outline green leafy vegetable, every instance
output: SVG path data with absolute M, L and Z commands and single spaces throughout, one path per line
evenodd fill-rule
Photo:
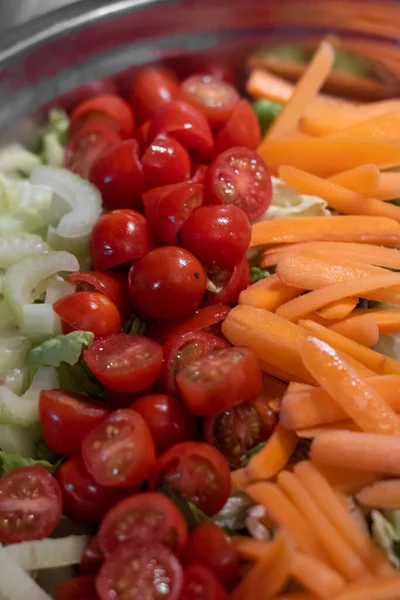
M 382 549 L 391 563 L 395 568 L 400 569 L 400 511 L 388 511 L 384 514 L 376 509 L 371 512 L 371 523 L 372 534 L 375 541 Z
M 76 364 L 80 358 L 83 348 L 88 346 L 93 342 L 94 336 L 93 332 L 75 331 L 65 335 L 59 335 L 44 342 L 30 350 L 27 355 L 27 364 L 33 369 L 37 369 L 43 366 L 59 367 L 64 362 L 70 365 Z
M 46 460 L 36 460 L 32 458 L 25 458 L 17 454 L 12 454 L 0 451 L 0 477 L 21 467 L 30 466 L 40 466 L 46 469 L 51 473 L 55 473 L 59 467 L 61 463 L 62 459 L 58 459 L 57 462 L 53 463 Z
M 251 283 L 254 283 L 270 276 L 270 272 L 266 269 L 262 269 L 258 267 L 251 267 L 250 270 L 251 279 Z
M 261 99 L 253 102 L 253 109 L 258 119 L 262 136 L 264 135 L 280 112 L 283 107 L 279 104 L 265 99 Z
M 71 392 L 83 394 L 99 400 L 105 400 L 104 386 L 93 376 L 84 362 L 81 360 L 72 366 L 65 362 L 61 363 L 57 370 L 59 380 L 60 388 Z
M 44 164 L 56 167 L 62 167 L 64 159 L 64 147 L 67 141 L 69 126 L 69 119 L 67 113 L 60 109 L 52 109 L 49 114 L 48 122 L 39 132 L 39 152 Z
M 390 200 L 387 202 L 396 206 L 400 206 L 400 198 L 395 198 L 397 199 Z
M 163 482 L 158 491 L 171 499 L 183 515 L 189 528 L 190 529 L 203 522 L 210 520 L 208 516 L 203 513 L 200 509 L 191 502 L 185 498 L 175 489 L 167 483 Z
M 225 505 L 213 518 L 213 521 L 228 533 L 237 533 L 238 531 L 242 531 L 246 529 L 246 520 L 249 510 L 254 504 L 249 496 L 245 492 L 239 491 L 233 491 L 230 496 Z
M 298 442 L 289 460 L 288 464 L 295 464 L 303 460 L 307 460 L 309 456 L 309 452 L 311 447 L 311 440 L 307 439 L 301 438 Z
M 241 459 L 241 467 L 246 467 L 249 461 L 252 456 L 258 453 L 265 447 L 266 443 L 267 442 L 261 442 L 248 451 Z
M 370 59 L 342 49 L 337 49 L 334 64 L 334 69 L 354 74 L 363 77 L 373 74 L 372 69 L 372 63 Z

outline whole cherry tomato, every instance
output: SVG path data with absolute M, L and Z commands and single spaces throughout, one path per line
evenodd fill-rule
M 250 104 L 247 100 L 243 99 L 237 103 L 231 117 L 226 124 L 218 133 L 216 137 L 216 153 L 219 154 L 233 147 L 245 147 L 251 150 L 256 150 L 260 144 L 261 140 L 261 134 L 259 122 Z
M 228 600 L 228 596 L 218 579 L 211 570 L 199 564 L 193 564 L 184 570 L 184 581 L 182 591 L 179 600 Z
M 83 292 L 75 292 L 64 297 L 57 301 L 53 306 L 54 312 L 63 320 L 63 333 L 79 330 L 94 332 L 95 337 L 102 337 L 117 333 L 121 330 L 121 316 L 115 304 L 106 296 L 97 292 L 81 291 Z
M 76 600 L 80 598 L 84 599 L 89 598 L 94 598 L 96 594 L 95 581 L 95 577 L 90 575 L 82 576 L 62 582 L 56 588 L 56 596 L 57 600 Z
M 69 274 L 67 277 L 68 281 L 78 284 L 76 291 L 96 291 L 101 293 L 110 298 L 117 308 L 124 320 L 129 312 L 129 304 L 127 298 L 127 288 L 126 279 L 121 275 L 117 273 L 97 271 L 85 271 Z
M 71 115 L 70 128 L 71 135 L 79 129 L 87 122 L 99 118 L 106 118 L 115 126 L 116 130 L 120 132 L 122 138 L 127 138 L 132 137 L 135 127 L 135 116 L 129 104 L 119 96 L 111 94 L 106 94 L 93 97 L 79 104 L 73 111 Z
M 186 149 L 182 144 L 172 137 L 165 135 L 158 135 L 150 144 L 144 153 L 141 159 L 145 180 L 146 189 L 149 189 L 176 183 L 187 180 L 189 178 L 191 170 L 191 159 Z
M 151 67 L 141 69 L 135 77 L 129 89 L 128 96 L 130 102 L 141 119 L 148 119 L 153 117 L 158 111 L 177 97 L 179 93 L 179 87 L 176 78 L 172 72 L 165 68 L 161 67 Z
M 208 278 L 219 287 L 218 291 L 208 293 L 208 304 L 227 304 L 232 305 L 237 303 L 240 293 L 250 285 L 250 270 L 248 262 L 245 256 L 236 263 L 232 271 L 222 271 L 217 267 L 208 271 Z
M 180 97 L 205 115 L 212 128 L 216 128 L 226 123 L 231 116 L 235 107 L 239 101 L 240 97 L 236 89 L 230 84 L 220 79 L 215 78 L 210 75 L 193 75 L 182 81 Z
M 68 169 L 84 178 L 88 178 L 92 165 L 102 153 L 120 143 L 121 139 L 120 135 L 114 127 L 108 123 L 102 120 L 97 120 L 88 123 L 75 132 L 70 138 L 65 148 L 64 161 L 64 166 Z

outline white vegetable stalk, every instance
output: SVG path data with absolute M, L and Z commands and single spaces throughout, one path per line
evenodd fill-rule
M 41 161 L 37 155 L 30 152 L 20 144 L 11 144 L 0 151 L 0 171 L 4 173 L 13 174 L 20 174 L 29 175 L 36 166 L 40 165 Z
M 28 384 L 29 378 L 29 373 L 27 368 L 14 368 L 0 374 L 0 384 L 7 387 L 17 395 L 22 395 L 26 388 Z
M 10 369 L 19 369 L 24 367 L 27 351 L 31 348 L 31 343 L 26 336 L 17 330 L 13 330 L 11 331 L 2 331 L 2 335 L 0 338 L 0 372 L 2 373 L 7 371 Z
M 37 216 L 41 216 L 41 212 L 46 213 L 50 208 L 52 201 L 52 190 L 47 186 L 33 184 L 27 180 L 16 180 L 5 176 L 0 173 L 0 185 L 2 189 L 2 203 L 4 212 L 26 213 Z M 43 220 L 43 225 L 46 223 Z
M 0 547 L 0 596 L 1 600 L 53 600 L 24 570 L 24 569 L 13 560 L 5 548 Z
M 60 278 L 55 278 L 48 281 L 45 299 L 45 304 L 53 304 L 64 297 L 75 292 L 76 288 L 76 284 L 64 280 Z
M 25 458 L 30 458 L 35 455 L 36 446 L 39 436 L 37 428 L 28 429 L 19 425 L 1 424 L 0 427 L 0 448 L 5 452 L 19 455 Z
M 49 338 L 62 334 L 62 323 L 60 318 L 54 311 L 52 304 L 48 303 L 42 304 L 28 304 L 24 306 L 24 332 L 31 341 L 35 343 L 39 343 Z
M 3 298 L 0 302 L 0 333 L 6 330 L 16 326 L 16 320 L 15 315 L 9 305 L 7 301 Z
M 37 232 L 43 229 L 44 224 L 42 218 L 38 217 L 40 216 L 24 213 L 13 213 L 9 214 L 0 214 L 0 236 L 12 234 L 30 233 Z
M 10 545 L 6 547 L 7 554 L 19 565 L 26 571 L 30 571 L 74 565 L 79 563 L 84 552 L 87 547 L 90 538 L 86 536 L 69 536 L 61 539 L 53 539 L 49 538 L 38 541 L 29 541 Z

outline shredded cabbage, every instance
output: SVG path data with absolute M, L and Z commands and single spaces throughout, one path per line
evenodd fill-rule
M 35 154 L 29 151 L 20 144 L 12 144 L 0 150 L 0 172 L 7 174 L 20 176 L 21 175 L 29 176 L 33 169 L 41 163 L 40 158 Z
M 52 539 L 50 538 L 37 541 L 29 541 L 7 546 L 6 551 L 9 556 L 26 571 L 30 571 L 61 567 L 78 564 L 89 542 L 90 537 L 83 536 L 70 536 L 59 539 Z
M 6 548 L 0 547 L 0 596 L 1 600 L 53 600 L 34 580 L 21 566 L 17 564 L 7 552 Z
M 38 235 L 23 232 L 18 234 L 5 235 L 0 237 L 0 268 L 7 269 L 14 263 L 26 256 L 30 256 L 36 254 L 41 254 L 49 250 L 48 244 Z

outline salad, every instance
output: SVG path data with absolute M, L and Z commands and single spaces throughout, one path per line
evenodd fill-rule
M 400 266 L 400 100 L 387 98 L 393 88 L 362 58 L 337 47 L 338 41 L 323 40 L 315 51 L 285 46 L 256 53 L 249 58 L 246 94 L 235 86 L 233 72 L 213 64 L 182 79 L 167 66 L 150 66 L 137 71 L 120 94 L 98 93 L 79 103 L 70 114 L 54 108 L 39 131 L 37 153 L 16 144 L 0 151 L 0 600 L 250 600 L 254 598 L 290 600 L 393 600 L 400 597 Z

